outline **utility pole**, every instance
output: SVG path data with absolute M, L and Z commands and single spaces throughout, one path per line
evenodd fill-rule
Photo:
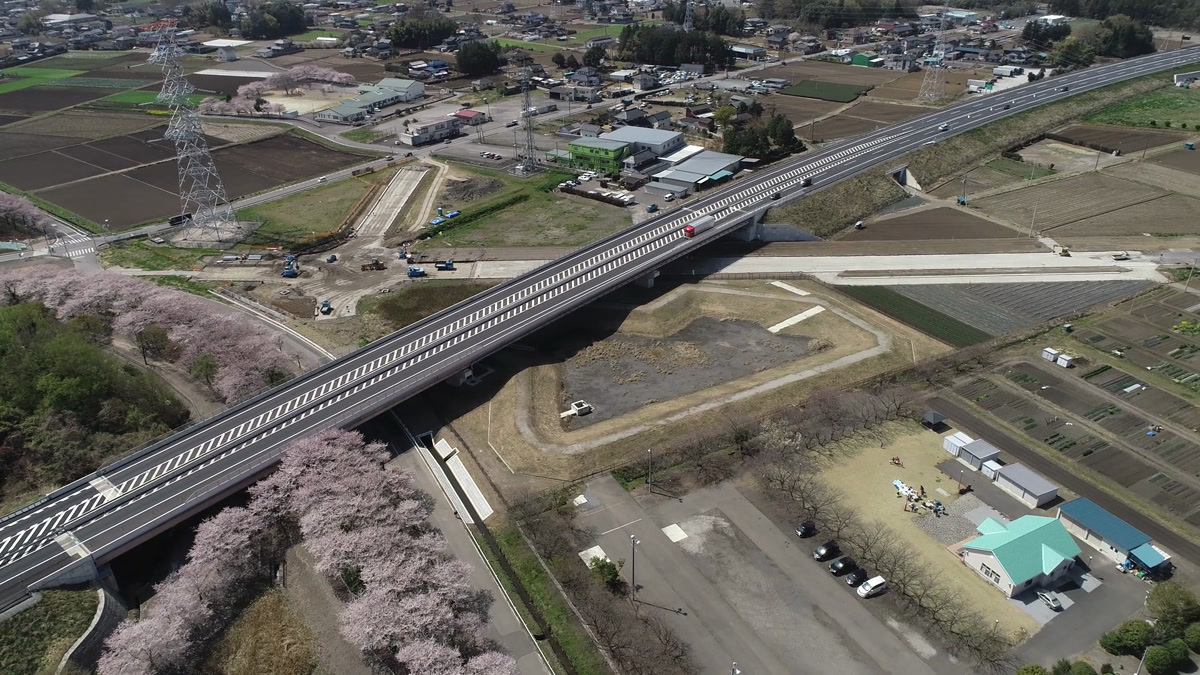
M 646 481 L 647 485 L 648 491 L 652 491 L 652 449 L 647 449 L 648 457 L 648 465 Z
M 630 536 L 631 552 L 631 600 L 636 602 L 636 594 L 637 590 L 636 577 L 636 554 L 637 546 L 641 543 L 632 533 Z

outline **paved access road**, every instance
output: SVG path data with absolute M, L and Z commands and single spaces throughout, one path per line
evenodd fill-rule
M 287 383 L 47 496 L 43 501 L 0 520 L 0 610 L 20 601 L 31 586 L 59 582 L 67 570 L 86 574 L 92 561 L 103 563 L 271 470 L 287 442 L 322 429 L 354 424 L 415 395 L 557 319 L 731 231 L 769 207 L 891 161 L 930 142 L 1072 94 L 1200 60 L 1200 50 L 1191 49 L 1137 58 L 1028 85 L 1017 95 L 976 99 L 833 147 L 786 161 L 698 198 L 677 209 L 637 225 L 421 321 L 374 344 Z M 714 216 L 720 224 L 692 239 L 682 235 L 683 226 L 701 216 Z M 813 188 L 802 187 L 805 178 L 813 180 Z

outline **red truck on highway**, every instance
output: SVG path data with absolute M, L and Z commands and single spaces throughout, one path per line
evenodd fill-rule
M 682 229 L 685 236 L 690 238 L 710 229 L 715 225 L 715 218 L 712 216 L 706 216 L 692 221 Z

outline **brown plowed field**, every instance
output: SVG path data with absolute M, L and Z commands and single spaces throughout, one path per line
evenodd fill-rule
M 56 136 L 51 136 L 5 132 L 0 132 L 0 161 L 37 153 L 78 143 L 79 139 Z
M 173 144 L 165 141 L 151 143 L 128 136 L 121 136 L 93 142 L 90 146 L 133 160 L 138 164 L 149 163 L 173 157 L 175 153 Z
M 37 190 L 106 173 L 102 168 L 51 152 L 33 155 L 7 161 L 0 162 L 0 180 L 23 190 Z
M 1162 188 L 1192 197 L 1200 198 L 1200 180 L 1193 174 L 1153 162 L 1128 162 L 1105 169 L 1104 173 Z
M 1075 236 L 1138 235 L 1144 233 L 1163 235 L 1200 235 L 1200 199 L 1172 194 L 1145 202 L 1053 228 L 1050 232 L 1052 236 Z
M 870 224 L 863 230 L 851 230 L 839 239 L 845 241 L 906 241 L 972 239 L 1002 239 L 1019 237 L 1019 233 L 1003 226 L 953 208 L 940 207 L 879 220 Z
M 1165 166 L 1194 174 L 1200 175 L 1200 151 L 1193 150 L 1191 151 L 1181 149 L 1159 156 L 1152 161 Z
M 967 195 L 969 200 L 973 194 L 1020 182 L 1022 179 L 1009 175 L 986 166 L 980 166 L 970 171 L 967 177 Z M 962 195 L 963 191 L 962 180 L 961 176 L 943 184 L 930 192 L 933 196 L 944 199 L 951 199 Z
M 100 167 L 106 171 L 117 171 L 133 167 L 137 164 L 132 160 L 86 145 L 81 145 L 60 149 L 54 152 L 62 155 Z
M 1091 218 L 1165 195 L 1166 191 L 1146 185 L 1101 174 L 1091 173 L 974 200 L 972 205 L 993 216 L 1021 224 L 1033 222 L 1036 208 L 1036 230 L 1047 230 L 1087 218 Z
M 102 222 L 107 218 L 112 229 L 120 229 L 158 218 L 166 218 L 179 212 L 179 201 L 177 195 L 154 188 L 121 174 L 111 174 L 68 186 L 38 192 L 38 196 L 96 222 Z
M 846 112 L 854 116 L 891 124 L 901 122 L 930 112 L 928 108 L 879 102 L 873 101 L 861 100 Z
M 3 126 L 26 119 L 28 119 L 24 116 L 12 115 L 0 115 L 0 126 Z
M 244 196 L 273 188 L 285 182 L 247 169 L 243 167 L 223 160 L 219 156 L 215 159 L 218 171 L 222 177 L 229 199 L 236 199 Z
M 905 101 L 914 100 L 920 91 L 924 76 L 923 72 L 907 73 L 889 84 L 877 87 L 866 94 L 870 98 Z M 948 97 L 958 96 L 966 91 L 968 79 L 991 79 L 990 69 L 983 69 L 961 70 L 956 69 L 945 73 L 945 90 Z
M 1117 149 L 1124 155 L 1177 142 L 1182 142 L 1186 135 L 1166 132 L 1140 130 L 1117 126 L 1080 124 L 1075 124 L 1062 129 L 1056 133 L 1078 144 L 1094 143 L 1105 147 Z
M 217 159 L 236 164 L 256 173 L 284 182 L 307 176 L 317 175 L 361 161 L 358 156 L 332 150 L 298 137 L 289 135 L 281 135 L 252 143 L 221 150 L 213 154 Z
M 111 90 L 104 89 L 57 87 L 34 87 L 0 94 L 0 110 L 28 112 L 45 112 L 63 109 L 112 94 Z
M 826 141 L 851 137 L 870 132 L 884 125 L 878 121 L 842 114 L 816 122 L 814 133 L 811 126 L 798 129 L 800 135 L 808 138 L 812 135 L 811 140 Z
M 804 80 L 817 80 L 849 84 L 877 86 L 894 81 L 902 77 L 903 73 L 893 70 L 877 69 L 816 61 L 807 61 L 771 67 L 755 73 L 753 79 L 779 78 L 788 79 L 793 85 Z
M 234 95 L 239 87 L 250 82 L 258 81 L 262 78 L 247 78 L 231 76 L 211 75 L 193 75 L 188 75 L 188 80 L 196 89 L 206 92 L 211 91 L 223 95 Z
M 12 127 L 9 131 L 27 134 L 40 134 L 66 136 L 84 139 L 97 139 L 136 132 L 161 125 L 161 120 L 142 114 L 130 115 L 106 113 L 93 111 L 89 112 L 66 112 L 27 121 Z
M 764 107 L 769 110 L 773 108 L 779 113 L 784 115 L 796 125 L 802 125 L 810 122 L 815 117 L 826 115 L 838 108 L 843 104 L 815 99 L 780 95 L 782 96 L 771 96 L 763 100 Z

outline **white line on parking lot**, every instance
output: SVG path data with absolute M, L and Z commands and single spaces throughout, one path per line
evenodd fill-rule
M 600 536 L 619 530 L 623 528 L 641 521 L 642 519 L 640 518 L 616 527 L 615 527 L 604 532 L 600 533 Z

